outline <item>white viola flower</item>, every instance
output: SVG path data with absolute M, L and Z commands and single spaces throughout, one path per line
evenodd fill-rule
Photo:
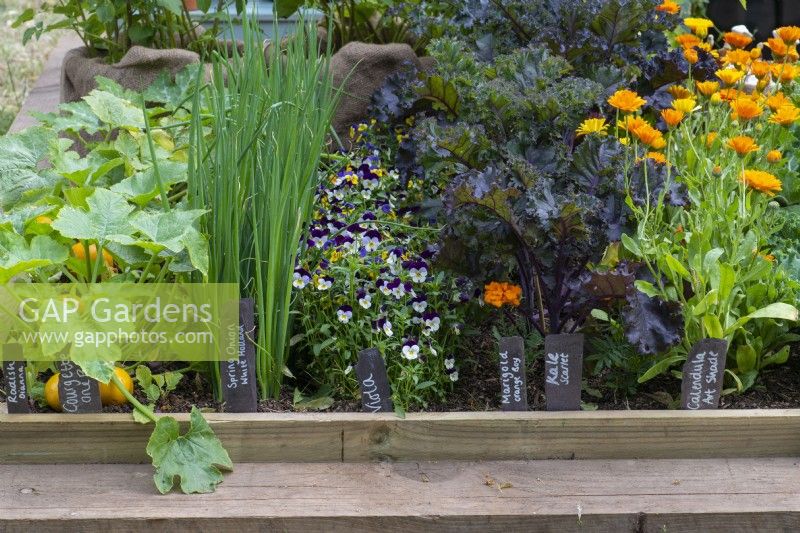
M 450 357 L 452 358 L 448 358 L 444 359 L 444 365 L 446 370 L 452 370 L 455 366 L 455 358 Z
M 363 293 L 363 295 L 358 298 L 358 302 L 361 307 L 365 309 L 369 309 L 371 306 L 372 302 L 372 298 L 370 294 L 368 293 Z
M 352 319 L 353 313 L 352 307 L 346 305 L 342 305 L 337 311 L 337 319 L 342 323 L 347 324 Z
M 317 290 L 322 291 L 329 290 L 332 286 L 333 279 L 326 276 L 321 276 L 317 278 L 316 285 Z
M 386 320 L 383 324 L 382 328 L 385 334 L 390 337 L 393 335 L 392 325 L 390 321 Z
M 454 382 L 458 381 L 459 377 L 458 371 L 454 371 L 454 372 L 449 373 L 449 377 L 452 382 Z
M 413 339 L 410 339 L 403 344 L 402 351 L 403 357 L 409 360 L 414 360 L 418 359 L 420 350 L 417 342 Z

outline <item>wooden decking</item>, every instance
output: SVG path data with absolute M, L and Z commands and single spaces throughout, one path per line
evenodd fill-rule
M 381 532 L 434 531 L 514 532 L 518 531 L 591 532 L 749 532 L 796 531 L 800 526 L 800 465 L 793 459 L 733 459 L 725 460 L 669 460 L 362 463 L 240 463 L 214 494 L 189 496 L 180 494 L 158 495 L 153 487 L 151 467 L 144 465 L 54 465 L 0 466 L 0 531 L 13 532 L 154 530 L 159 531 L 305 531 Z

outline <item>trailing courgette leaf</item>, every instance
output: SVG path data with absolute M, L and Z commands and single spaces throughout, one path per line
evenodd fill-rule
M 107 92 L 98 90 L 94 90 L 84 98 L 85 101 L 100 120 L 114 128 L 132 129 L 141 130 L 145 128 L 144 119 L 141 109 L 129 101 Z
M 111 190 L 124 196 L 140 206 L 144 206 L 159 195 L 159 185 L 153 167 L 148 168 L 129 177 L 112 186 Z M 177 183 L 185 182 L 187 178 L 187 164 L 169 161 L 160 161 L 158 166 L 162 184 L 166 189 Z
M 65 237 L 77 239 L 107 240 L 116 235 L 130 235 L 132 227 L 129 221 L 131 212 L 134 208 L 121 195 L 106 189 L 98 188 L 86 199 L 88 210 L 78 209 L 72 206 L 65 206 L 61 210 L 51 226 Z
M 45 113 L 33 112 L 31 115 L 45 125 L 56 131 L 61 131 L 76 134 L 80 132 L 84 132 L 88 134 L 94 134 L 98 132 L 100 128 L 100 121 L 89 106 L 84 101 L 61 104 L 58 113 Z
M 39 127 L 34 127 L 25 130 L 19 134 L 0 137 L 0 209 L 9 210 L 27 195 L 40 191 L 52 190 L 60 179 L 52 173 L 39 170 L 37 166 L 46 156 L 50 143 L 55 137 L 55 133 L 45 128 Z
M 157 420 L 155 429 L 149 440 L 146 451 L 152 459 L 155 469 L 154 480 L 157 488 L 163 495 L 173 489 L 176 477 L 183 493 L 204 493 L 213 492 L 218 484 L 224 479 L 221 470 L 233 470 L 233 464 L 227 452 L 197 408 L 193 407 L 190 417 L 190 428 L 186 434 L 181 435 L 178 422 L 172 417 L 162 417 Z
M 0 232 L 0 284 L 6 283 L 15 276 L 21 273 L 42 267 L 63 262 L 68 258 L 67 248 L 45 235 L 36 235 L 29 244 L 23 236 L 10 232 Z

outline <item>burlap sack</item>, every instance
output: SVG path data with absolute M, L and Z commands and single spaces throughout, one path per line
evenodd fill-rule
M 343 141 L 347 140 L 349 129 L 352 125 L 368 119 L 368 109 L 373 93 L 382 87 L 388 76 L 402 68 L 406 63 L 410 63 L 420 70 L 426 68 L 408 44 L 388 44 L 382 45 L 352 42 L 347 44 L 332 56 L 330 66 L 335 88 L 342 87 L 341 101 L 333 119 L 334 129 Z
M 107 64 L 102 57 L 90 57 L 89 51 L 83 47 L 70 50 L 66 55 L 62 64 L 60 102 L 76 102 L 96 88 L 95 77 L 102 76 L 112 79 L 127 89 L 141 91 L 151 85 L 162 71 L 167 71 L 173 76 L 188 65 L 200 61 L 197 53 L 182 49 L 153 49 L 134 45 L 126 54 L 118 64 Z

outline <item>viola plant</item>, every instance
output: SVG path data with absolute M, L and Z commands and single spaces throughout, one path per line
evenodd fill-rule
M 795 195 L 780 178 L 788 173 L 782 154 L 795 142 L 791 126 L 800 118 L 800 111 L 783 94 L 799 73 L 794 61 L 800 29 L 780 28 L 766 44 L 749 49 L 753 36 L 743 33 L 725 34 L 723 49 L 709 50 L 719 63 L 714 80 L 690 80 L 668 87 L 669 101 L 665 107 L 650 106 L 642 112 L 645 101 L 632 91 L 620 90 L 607 100 L 616 119 L 613 131 L 626 148 L 626 202 L 637 228 L 621 237 L 624 249 L 642 264 L 636 284 L 642 301 L 660 301 L 661 315 L 679 310 L 683 328 L 663 328 L 655 334 L 667 345 L 675 343 L 641 379 L 646 380 L 684 360 L 691 346 L 704 337 L 721 338 L 730 342 L 728 372 L 735 391 L 750 388 L 762 367 L 787 361 L 790 342 L 798 339 L 788 331 L 798 317 L 796 302 L 797 283 L 791 281 L 771 250 L 772 236 L 780 229 L 782 216 L 777 194 Z M 675 40 L 686 44 L 684 54 L 700 48 L 697 41 L 705 37 L 710 24 L 696 18 L 683 21 L 692 32 Z M 660 348 L 649 336 L 629 337 L 641 350 L 655 352 Z M 667 199 L 673 190 L 686 191 L 683 205 L 672 205 Z M 640 189 L 661 189 L 657 196 L 637 194 Z M 763 50 L 771 49 L 772 59 L 761 58 Z
M 456 350 L 463 321 L 459 306 L 472 295 L 465 280 L 457 280 L 435 269 L 434 264 L 438 251 L 436 238 L 439 228 L 418 219 L 415 206 L 426 191 L 426 185 L 418 180 L 402 181 L 397 171 L 384 164 L 392 155 L 369 143 L 370 125 L 361 124 L 351 132 L 358 147 L 340 159 L 340 168 L 325 174 L 318 190 L 314 220 L 301 247 L 301 253 L 293 284 L 296 295 L 295 308 L 300 324 L 297 340 L 311 355 L 306 371 L 321 385 L 328 385 L 343 397 L 358 398 L 358 386 L 353 368 L 361 349 L 377 347 L 385 359 L 395 405 L 402 410 L 443 399 L 458 377 Z

